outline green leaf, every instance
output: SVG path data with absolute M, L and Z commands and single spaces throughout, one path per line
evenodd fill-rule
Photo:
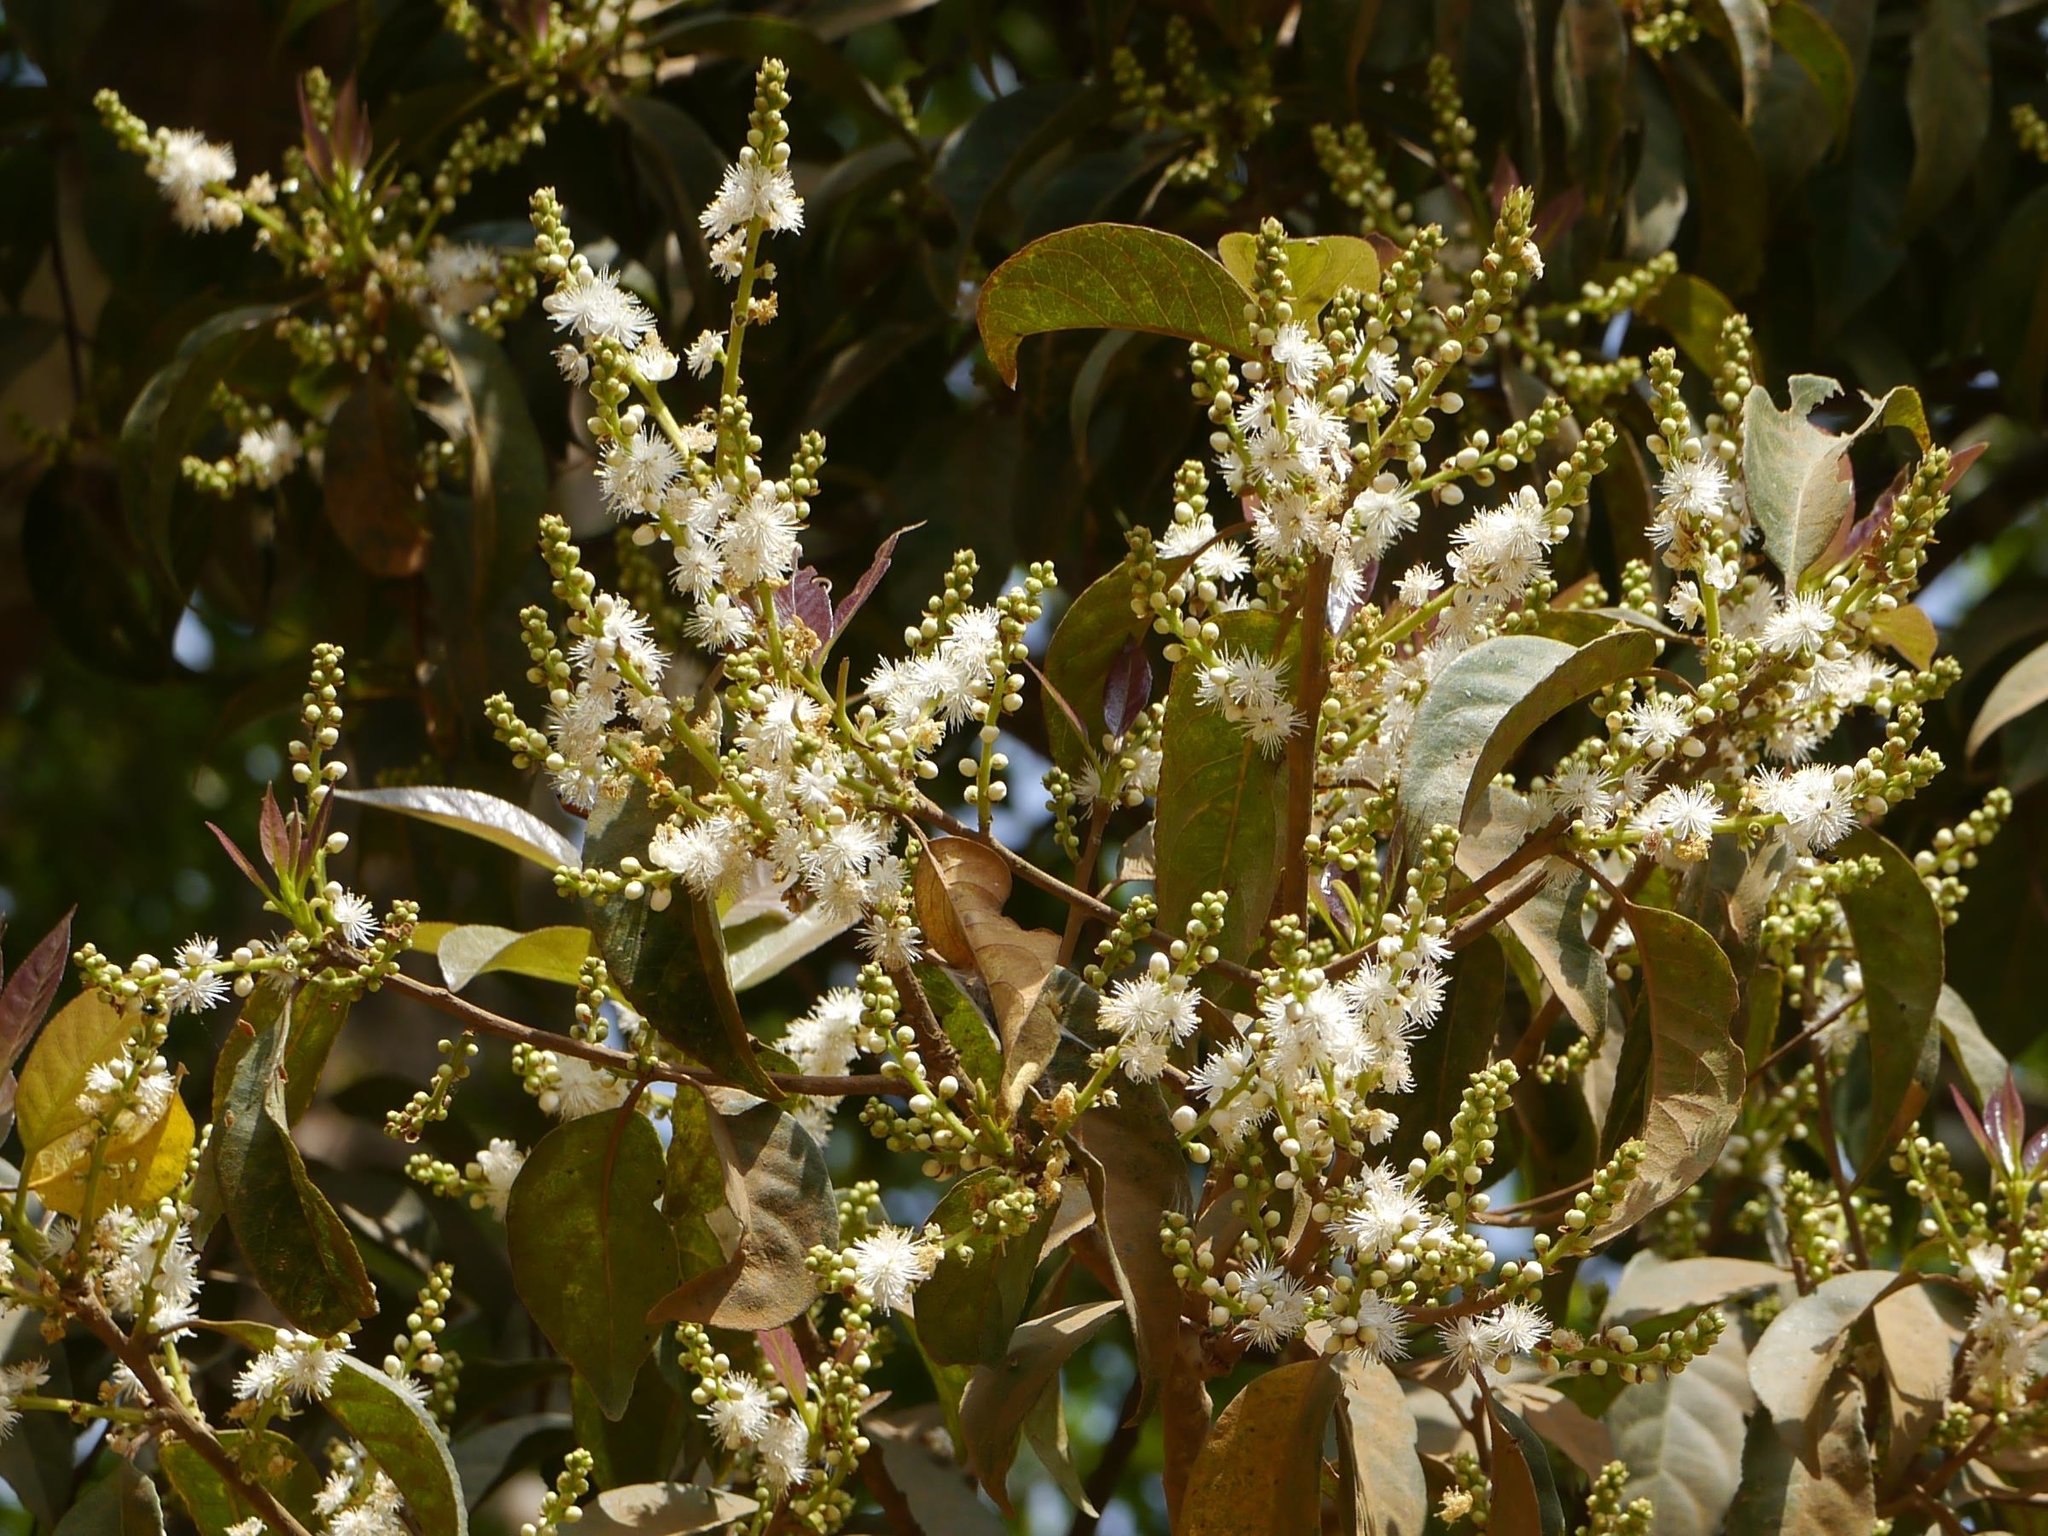
M 344 547 L 371 575 L 392 580 L 416 575 L 425 567 L 429 538 L 418 503 L 418 436 L 412 408 L 395 387 L 379 375 L 368 374 L 337 410 L 328 427 L 322 473 L 325 513 Z
M 425 1411 L 400 1393 L 388 1377 L 352 1357 L 343 1357 L 331 1392 L 322 1405 L 356 1441 L 360 1442 L 398 1487 L 422 1536 L 467 1536 L 467 1515 L 455 1467 L 444 1436 Z
M 446 986 L 459 993 L 477 975 L 502 971 L 575 986 L 591 945 L 590 930 L 575 926 L 553 926 L 524 933 L 488 925 L 462 925 L 440 937 L 436 951 Z
M 323 1481 L 299 1446 L 277 1431 L 221 1430 L 216 1435 L 248 1480 L 263 1486 L 310 1529 L 319 1523 L 313 1507 Z M 187 1443 L 168 1437 L 159 1444 L 159 1461 L 170 1483 L 203 1536 L 225 1536 L 229 1528 L 258 1515 L 254 1507 Z
M 994 1093 L 1002 1077 L 1003 1061 L 990 1023 L 972 998 L 963 990 L 954 973 L 932 962 L 918 964 L 913 971 L 943 1031 L 972 1080 Z
M 1746 1373 L 1747 1357 L 1741 1330 L 1731 1326 L 1708 1353 L 1693 1360 L 1684 1373 L 1623 1389 L 1603 1418 L 1613 1436 L 1613 1452 L 1630 1470 L 1623 1500 L 1647 1497 L 1654 1502 L 1657 1536 L 1721 1536 L 1724 1518 L 1740 1483 L 1743 1424 L 1755 1402 Z
M 726 1223 L 725 1175 L 712 1125 L 716 1113 L 700 1092 L 678 1090 L 671 1108 L 663 1213 L 675 1234 L 679 1261 L 679 1282 L 692 1279 L 726 1263 L 727 1255 L 712 1224 L 714 1219 Z
M 1050 1391 L 1057 1391 L 1061 1368 L 1122 1306 L 1112 1300 L 1066 1307 L 1027 1321 L 1015 1330 L 1000 1358 L 976 1366 L 960 1398 L 961 1453 L 992 1497 L 1008 1509 L 1006 1481 L 1024 1425 L 1035 1405 Z
M 656 913 L 645 900 L 585 898 L 582 909 L 615 985 L 664 1038 L 747 1092 L 772 1101 L 782 1098 L 755 1058 L 754 1046 L 732 988 L 719 915 L 712 901 L 678 889 L 666 910 Z M 590 868 L 614 868 L 627 856 L 644 857 L 656 822 L 644 797 L 637 793 L 616 800 L 602 799 L 590 819 L 584 848 Z
M 1186 1536 L 1299 1536 L 1320 1530 L 1321 1453 L 1325 1428 L 1342 1389 L 1342 1380 L 1328 1359 L 1316 1358 L 1281 1365 L 1254 1377 L 1222 1411 L 1194 1466 L 1175 1526 Z
M 634 1484 L 607 1489 L 584 1503 L 578 1536 L 685 1536 L 717 1530 L 758 1511 L 758 1501 L 726 1490 L 674 1482 Z
M 1681 50 L 1659 64 L 1682 126 L 1692 173 L 1688 180 L 1699 236 L 1697 249 L 1688 267 L 1722 291 L 1738 297 L 1752 290 L 1764 270 L 1764 245 L 1769 228 L 1769 190 L 1764 168 L 1740 117 L 1723 100 L 1714 83 L 1697 61 Z
M 1987 1100 L 2000 1089 L 2011 1069 L 2007 1059 L 1986 1036 L 1967 1002 L 1951 987 L 1944 984 L 1937 1004 L 1936 1019 L 1950 1054 L 1975 1104 L 1980 1111 Z
M 1048 699 L 1043 712 L 1049 748 L 1056 764 L 1077 775 L 1085 768 L 1104 731 L 1103 702 L 1108 671 L 1129 642 L 1141 642 L 1150 625 L 1149 617 L 1132 611 L 1133 575 L 1128 557 L 1090 585 L 1067 608 L 1048 643 L 1044 663 L 1045 676 L 1089 733 L 1084 740 L 1057 704 Z
M 1294 310 L 1298 319 L 1314 315 L 1346 288 L 1368 296 L 1377 292 L 1380 279 L 1380 262 L 1372 245 L 1364 239 L 1343 234 L 1286 240 L 1285 247 Z M 1223 266 L 1248 293 L 1255 289 L 1257 236 L 1246 232 L 1231 232 L 1219 240 L 1219 254 Z
M 1870 1442 L 1864 1424 L 1864 1393 L 1861 1383 L 1849 1376 L 1830 1399 L 1809 1452 L 1805 1427 L 1774 1424 L 1769 1414 L 1757 1414 L 1750 1424 L 1743 1452 L 1741 1485 L 1728 1517 L 1727 1536 L 1775 1536 L 1781 1532 L 1811 1533 L 1815 1536 L 1861 1536 L 1876 1526 Z
M 1795 59 L 1822 99 L 1837 144 L 1847 136 L 1854 104 L 1856 87 L 1854 62 L 1845 44 L 1829 23 L 1801 0 L 1780 0 L 1770 10 L 1770 34 L 1776 46 Z
M 216 315 L 195 328 L 180 342 L 176 356 L 153 376 L 138 395 L 123 422 L 117 450 L 122 505 L 131 527 L 151 550 L 164 574 L 174 571 L 172 509 L 182 478 L 182 459 L 211 416 L 212 391 L 252 346 L 269 334 L 275 322 L 290 311 L 280 304 L 242 306 Z
M 1072 1505 L 1085 1514 L 1098 1514 L 1073 1463 L 1065 1413 L 1063 1392 L 1056 1386 L 1041 1395 L 1025 1419 L 1024 1433 L 1046 1472 Z
M 290 1014 L 284 1062 L 284 1104 L 287 1125 L 296 1125 L 314 1101 L 330 1051 L 351 1011 L 352 1000 L 345 991 L 305 988 L 294 999 Z
M 696 1321 L 716 1327 L 758 1330 L 779 1327 L 806 1309 L 817 1295 L 817 1281 L 803 1263 L 813 1245 L 839 1246 L 837 1206 L 824 1156 L 797 1120 L 768 1103 L 733 1111 L 728 1107 L 746 1103 L 744 1097 L 713 1089 L 705 1095 L 716 1112 L 707 1122 L 723 1168 L 725 1201 L 741 1227 L 739 1243 L 726 1264 L 691 1279 L 658 1298 L 647 1314 L 650 1322 Z
M 1706 931 L 1677 913 L 1631 905 L 1626 912 L 1642 964 L 1648 1013 L 1631 1027 L 1650 1030 L 1648 1104 L 1641 1136 L 1646 1148 L 1635 1180 L 1596 1236 L 1603 1240 L 1628 1228 L 1690 1188 L 1718 1159 L 1738 1116 L 1745 1083 L 1744 1061 L 1730 1031 L 1738 1000 L 1737 983 L 1726 956 Z
M 1724 322 L 1736 311 L 1733 304 L 1717 287 L 1692 273 L 1679 272 L 1668 279 L 1638 307 L 1642 316 L 1669 334 L 1690 363 L 1704 373 L 1713 373 L 1720 365 L 1720 339 Z M 1796 4 L 1798 0 L 1786 0 L 1786 4 Z
M 473 610 L 480 613 L 508 552 L 527 557 L 541 516 L 547 509 L 552 478 L 546 455 L 521 391 L 518 376 L 502 346 L 464 320 L 443 320 L 434 327 L 456 365 L 450 376 L 463 406 L 461 427 L 470 450 L 471 535 Z
M 1488 933 L 1460 954 L 1452 970 L 1450 994 L 1441 1024 L 1415 1038 L 1410 1052 L 1415 1088 L 1400 1102 L 1400 1122 L 1385 1152 L 1393 1167 L 1402 1168 L 1423 1152 L 1422 1138 L 1434 1129 L 1439 1136 L 1455 1114 L 1472 1076 L 1488 1064 L 1498 1033 L 1506 994 L 1507 963 L 1500 943 Z
M 2029 653 L 2004 673 L 1984 701 L 1969 731 L 1965 749 L 1966 758 L 1973 758 L 1986 740 L 2004 726 L 2048 702 L 2048 644 L 2043 644 Z
M 1026 336 L 1067 329 L 1120 329 L 1168 335 L 1244 355 L 1254 346 L 1245 311 L 1250 296 L 1222 265 L 1190 242 L 1162 231 L 1121 224 L 1086 224 L 1045 236 L 1012 255 L 992 273 L 982 287 L 976 318 L 990 363 L 1007 384 L 1016 384 L 1018 343 Z
M 1028 84 L 1000 96 L 980 108 L 946 139 L 935 160 L 930 187 L 952 210 L 963 254 L 972 251 L 984 217 L 1017 179 L 1047 155 L 1101 121 L 1115 110 L 1114 92 L 1104 83 L 1085 86 L 1072 81 L 1053 80 Z
M 1938 649 L 1938 633 L 1932 620 L 1923 609 L 1913 603 L 1904 603 L 1895 608 L 1873 615 L 1866 632 L 1870 638 L 1886 645 L 1912 663 L 1916 669 L 1924 671 L 1932 665 Z
M 45 1025 L 19 1076 L 14 1105 L 23 1146 L 22 1182 L 54 1210 L 91 1220 L 115 1205 L 149 1206 L 181 1185 L 196 1129 L 180 1097 L 174 1094 L 162 1115 L 101 1143 L 98 1121 L 79 1104 L 92 1068 L 118 1058 L 137 1019 L 107 1003 L 96 988 L 87 988 Z M 92 1171 L 96 1147 L 100 1168 Z
M 1878 858 L 1882 870 L 1876 882 L 1843 891 L 1840 898 L 1861 966 L 1871 1059 L 1870 1137 L 1865 1157 L 1874 1160 L 1886 1156 L 1925 1100 L 1927 1085 L 1919 1079 L 1943 986 L 1945 965 L 1942 915 L 1909 857 L 1876 832 L 1861 828 L 1837 845 L 1838 858 Z
M 1794 1299 L 1772 1320 L 1749 1357 L 1748 1372 L 1752 1388 L 1771 1418 L 1788 1425 L 1808 1422 L 1854 1326 L 1900 1276 L 1888 1270 L 1864 1270 L 1839 1275 L 1822 1282 L 1812 1294 Z
M 1524 1536 L 1564 1536 L 1567 1529 L 1548 1454 L 1542 1441 L 1523 1419 L 1490 1394 L 1485 1402 L 1493 1424 L 1494 1465 L 1492 1471 L 1493 1513 L 1489 1528 Z
M 1230 893 L 1224 928 L 1215 941 L 1224 959 L 1243 962 L 1261 937 L 1278 886 L 1288 770 L 1283 755 L 1268 756 L 1217 709 L 1197 702 L 1200 667 L 1191 657 L 1174 665 L 1167 707 L 1155 824 L 1159 923 L 1169 931 L 1178 932 L 1195 900 L 1207 891 L 1224 890 Z M 1290 662 L 1285 670 L 1292 686 L 1295 650 L 1276 615 L 1246 611 L 1219 616 L 1220 645 Z
M 1563 121 L 1568 162 L 1593 211 L 1603 212 L 1610 206 L 1619 178 L 1616 151 L 1631 112 L 1628 85 L 1628 29 L 1615 0 L 1568 0 L 1559 10 L 1554 32 L 1551 67 L 1552 98 Z
M 1582 698 L 1653 666 L 1658 649 L 1657 639 L 1641 630 L 1617 630 L 1576 649 L 1561 642 L 1528 635 L 1503 636 L 1482 642 L 1456 657 L 1434 680 L 1418 708 L 1403 764 L 1400 791 L 1403 821 L 1411 852 L 1434 825 L 1461 828 L 1490 784 L 1542 724 Z
M 1400 1382 L 1386 1366 L 1350 1350 L 1336 1357 L 1341 1388 L 1339 1452 L 1346 1469 L 1357 1536 L 1423 1536 L 1429 1513 L 1428 1487 L 1416 1446 L 1419 1430 Z
M 53 1536 L 160 1536 L 164 1528 L 161 1504 L 154 1482 L 125 1458 L 116 1458 L 111 1472 L 89 1485 L 55 1527 Z
M 225 1215 L 260 1289 L 296 1327 L 324 1336 L 346 1331 L 377 1311 L 376 1297 L 358 1249 L 343 1220 L 311 1179 L 289 1131 L 282 1068 L 298 987 L 280 978 L 268 978 L 253 993 L 234 1034 L 246 1043 L 234 1060 L 217 1108 L 212 1161 Z
M 631 1400 L 636 1378 L 660 1331 L 648 1318 L 649 1309 L 675 1287 L 679 1274 L 674 1238 L 654 1209 L 664 1190 L 664 1156 L 659 1137 L 646 1117 L 628 1110 L 584 1116 L 554 1129 L 532 1149 L 513 1185 L 505 1216 L 513 1280 L 536 1324 L 589 1387 L 607 1417 L 619 1419 Z
M 473 1509 L 515 1472 L 555 1462 L 576 1444 L 571 1432 L 571 1415 L 560 1412 L 538 1412 L 495 1421 L 463 1435 L 450 1447 L 467 1506 Z
M 388 810 L 473 835 L 543 866 L 551 872 L 560 867 L 581 868 L 575 845 L 562 833 L 522 807 L 483 792 L 442 786 L 412 786 L 407 787 L 334 792 L 338 799 Z
M 674 1354 L 674 1341 L 665 1337 L 657 1341 L 655 1353 L 641 1363 L 624 1413 L 610 1418 L 585 1379 L 575 1375 L 571 1381 L 571 1442 L 592 1452 L 594 1482 L 603 1487 L 658 1481 L 675 1471 L 692 1431 L 703 1426 L 700 1411 L 687 1401 L 686 1389 L 663 1368 L 663 1353 Z
M 917 1292 L 916 1305 L 920 1338 L 929 1357 L 944 1364 L 968 1364 L 1000 1360 L 1027 1304 L 1044 1236 L 1055 1212 L 1048 1207 L 1030 1230 L 1000 1241 L 985 1235 L 972 1237 L 973 1258 L 963 1258 L 958 1251 L 948 1252 Z M 1000 1169 L 983 1169 L 968 1174 L 944 1194 L 928 1223 L 951 1237 L 971 1232 L 974 1216 L 1015 1182 Z
M 1914 137 L 1913 169 L 1906 196 L 1905 219 L 1909 230 L 1927 221 L 1959 191 L 1973 169 L 1990 127 L 1992 96 L 1988 23 L 1980 0 L 1926 0 L 1915 32 L 1905 97 Z

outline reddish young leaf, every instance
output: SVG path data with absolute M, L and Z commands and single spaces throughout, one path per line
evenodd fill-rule
M 1114 736 L 1121 738 L 1129 731 L 1150 702 L 1153 680 L 1151 664 L 1138 637 L 1129 637 L 1108 670 L 1104 683 L 1103 704 L 1104 723 Z
M 0 994 L 0 1070 L 10 1069 L 48 1012 L 60 986 L 69 954 L 73 907 L 16 968 Z
M 824 634 L 828 641 L 841 634 L 875 590 L 892 563 L 894 549 L 903 535 L 924 525 L 920 522 L 911 524 L 893 533 L 883 542 L 866 572 L 858 580 L 832 618 L 830 631 Z
M 262 892 L 270 895 L 270 886 L 258 870 L 223 829 L 210 821 L 205 823 L 242 873 Z

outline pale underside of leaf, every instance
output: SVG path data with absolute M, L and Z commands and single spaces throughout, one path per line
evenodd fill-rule
M 2048 643 L 2031 652 L 2003 674 L 1981 706 L 1968 734 L 1965 750 L 1966 759 L 1973 757 L 1989 737 L 2007 724 L 2048 701 Z
M 580 856 L 573 841 L 523 807 L 482 792 L 451 787 L 415 786 L 334 792 L 339 799 L 395 812 L 473 835 L 552 870 L 559 867 L 580 868 Z
M 1647 1497 L 1655 1504 L 1657 1536 L 1718 1536 L 1739 1484 L 1744 1421 L 1755 1401 L 1746 1371 L 1747 1357 L 1740 1329 L 1729 1328 L 1708 1353 L 1695 1359 L 1683 1374 L 1628 1388 L 1616 1400 L 1605 1417 L 1613 1433 L 1616 1454 L 1631 1471 L 1624 1499 Z

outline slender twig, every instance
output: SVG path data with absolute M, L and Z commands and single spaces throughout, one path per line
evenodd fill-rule
M 1092 884 L 1100 854 L 1104 833 L 1112 806 L 1105 801 L 1093 806 L 1085 845 L 1076 866 L 1077 878 Z M 1089 915 L 1083 907 L 1070 904 L 1060 947 L 1058 963 L 1062 966 L 1070 965 Z
M 62 232 L 62 215 L 52 226 L 50 246 L 53 276 L 62 310 L 68 368 L 75 410 L 85 399 L 85 387 L 81 348 L 81 335 L 76 306 L 63 253 Z
M 1798 1047 L 1811 1041 L 1864 999 L 1860 990 L 1851 994 L 1826 1014 L 1773 1051 L 1753 1070 L 1747 1074 L 1747 1081 L 1754 1082 L 1770 1067 Z
M 1298 671 L 1295 702 L 1298 719 L 1288 746 L 1288 796 L 1286 810 L 1285 862 L 1274 912 L 1298 917 L 1307 913 L 1308 862 L 1304 849 L 1310 831 L 1315 799 L 1315 774 L 1320 736 L 1318 723 L 1328 681 L 1321 650 L 1326 633 L 1330 558 L 1322 555 L 1311 563 L 1298 608 L 1302 628 L 1296 657 Z
M 203 1420 L 177 1394 L 163 1378 L 149 1350 L 130 1338 L 95 1300 L 81 1297 L 76 1304 L 76 1313 L 90 1331 L 126 1366 L 178 1439 L 183 1440 L 239 1494 L 277 1536 L 312 1536 L 265 1486 L 246 1477 L 238 1463 Z
M 1822 1051 L 1817 1044 L 1810 1044 L 1810 1052 L 1814 1064 L 1818 1128 L 1830 1174 L 1835 1184 L 1852 1250 L 1859 1267 L 1868 1269 L 1871 1261 L 1861 1223 L 1853 1203 L 1854 1184 L 1834 1126 L 1831 1103 L 1831 1085 Z
M 1528 869 L 1512 881 L 1485 907 L 1454 924 L 1445 935 L 1445 943 L 1454 953 L 1468 947 L 1536 896 L 1549 881 L 1549 872 L 1539 865 Z
M 684 1083 L 699 1087 L 744 1087 L 711 1071 L 648 1062 L 628 1052 L 530 1026 L 489 1011 L 445 989 L 396 972 L 383 980 L 383 985 L 462 1021 L 468 1029 L 586 1060 L 624 1074 L 652 1080 Z M 819 1097 L 899 1095 L 905 1090 L 901 1080 L 884 1074 L 834 1076 L 770 1073 L 768 1078 L 782 1092 Z

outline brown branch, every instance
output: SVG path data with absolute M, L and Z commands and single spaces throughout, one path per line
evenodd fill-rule
M 1109 803 L 1102 801 L 1092 808 L 1089 829 L 1083 850 L 1076 866 L 1077 878 L 1093 883 L 1107 821 L 1112 809 Z M 1070 966 L 1089 914 L 1080 906 L 1070 904 L 1058 956 L 1058 965 Z
M 1549 881 L 1549 873 L 1541 864 L 1526 870 L 1506 886 L 1488 905 L 1453 925 L 1444 937 L 1447 945 L 1454 953 L 1468 947 L 1536 896 Z
M 1863 1000 L 1864 993 L 1858 990 L 1847 997 L 1833 1009 L 1769 1054 L 1754 1070 L 1748 1073 L 1746 1081 L 1754 1082 L 1770 1067 L 1796 1048 L 1813 1040 L 1823 1031 Z
M 1302 627 L 1297 652 L 1296 714 L 1300 717 L 1288 745 L 1288 797 L 1286 809 L 1283 870 L 1275 906 L 1277 915 L 1301 916 L 1307 912 L 1308 864 L 1305 847 L 1313 816 L 1320 713 L 1327 687 L 1327 675 L 1321 649 L 1327 630 L 1327 603 L 1331 561 L 1326 555 L 1312 561 L 1298 609 Z
M 79 1298 L 76 1308 L 79 1317 L 135 1378 L 177 1438 L 183 1440 L 251 1506 L 276 1536 L 312 1536 L 266 1487 L 247 1478 L 238 1463 L 205 1422 L 180 1398 L 158 1371 L 152 1355 L 123 1332 L 110 1315 L 90 1298 Z
M 487 1010 L 446 989 L 396 972 L 384 978 L 383 985 L 461 1021 L 465 1028 L 578 1058 L 639 1078 L 688 1084 L 698 1087 L 743 1087 L 711 1071 L 647 1062 L 627 1052 L 527 1025 Z M 781 1092 L 826 1097 L 900 1095 L 906 1091 L 902 1080 L 885 1074 L 834 1076 L 770 1073 L 769 1078 Z

